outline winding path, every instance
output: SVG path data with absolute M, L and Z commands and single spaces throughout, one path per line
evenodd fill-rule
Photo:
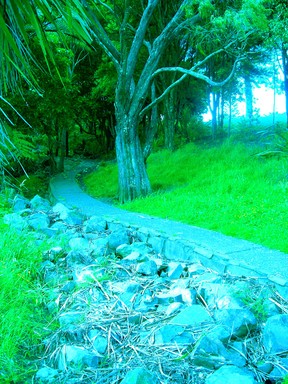
M 142 214 L 128 212 L 95 199 L 85 193 L 80 187 L 76 180 L 76 175 L 83 171 L 95 170 L 96 162 L 88 160 L 82 161 L 76 159 L 67 161 L 66 171 L 54 177 L 50 183 L 50 191 L 53 198 L 71 208 L 78 208 L 85 216 L 102 216 L 110 223 L 116 224 L 135 229 L 141 233 L 143 238 L 151 239 L 151 244 L 156 245 L 160 251 L 165 248 L 165 255 L 172 259 L 186 259 L 205 261 L 206 265 L 216 269 L 220 272 L 240 276 L 263 278 L 288 288 L 288 255 L 278 251 L 271 250 L 259 245 L 243 240 L 236 239 L 216 232 L 168 220 L 161 219 Z

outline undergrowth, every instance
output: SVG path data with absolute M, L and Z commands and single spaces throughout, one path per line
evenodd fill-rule
M 44 316 L 41 307 L 41 288 L 38 277 L 38 273 L 43 250 L 35 244 L 35 239 L 28 234 L 15 232 L 3 223 L 3 215 L 8 211 L 0 196 L 0 383 L 30 383 L 32 376 L 36 369 L 36 360 L 39 355 L 40 348 L 40 341 L 43 337 L 44 321 Z
M 288 252 L 288 244 L 286 238 L 288 227 L 288 204 L 287 195 L 288 187 L 287 158 L 283 157 L 260 158 L 256 156 L 260 149 L 256 147 L 238 144 L 228 141 L 223 144 L 212 147 L 200 147 L 193 144 L 189 144 L 174 152 L 163 150 L 151 155 L 148 161 L 148 172 L 153 190 L 151 195 L 123 205 L 124 209 L 148 214 L 164 218 L 171 219 L 209 229 L 264 245 L 270 248 Z M 116 166 L 110 164 L 100 168 L 99 172 L 88 175 L 85 179 L 88 192 L 93 196 L 115 198 L 117 194 L 117 171 Z

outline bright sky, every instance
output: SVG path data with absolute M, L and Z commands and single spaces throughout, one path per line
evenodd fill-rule
M 271 88 L 266 88 L 264 85 L 259 88 L 254 88 L 253 92 L 254 98 L 254 108 L 257 109 L 259 108 L 259 113 L 261 116 L 266 115 L 273 113 L 273 103 L 274 93 Z M 276 112 L 280 113 L 285 113 L 286 109 L 285 104 L 285 97 L 284 93 L 280 94 L 276 94 Z M 240 115 L 244 115 L 246 111 L 246 106 L 244 101 L 243 103 L 239 103 L 239 111 Z
M 273 113 L 273 102 L 274 94 L 273 89 L 265 87 L 266 86 L 261 86 L 261 87 L 253 89 L 254 101 L 254 109 L 259 109 L 259 113 L 261 116 L 268 115 Z M 285 101 L 285 97 L 284 93 L 280 94 L 276 94 L 276 112 L 281 113 L 286 113 Z M 239 116 L 245 115 L 246 111 L 246 106 L 245 102 L 238 103 Z M 211 115 L 209 111 L 208 113 L 204 114 L 203 117 L 204 121 L 208 121 L 211 120 Z

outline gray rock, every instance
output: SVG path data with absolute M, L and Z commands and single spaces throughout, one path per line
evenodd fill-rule
M 143 368 L 136 368 L 131 371 L 129 371 L 121 382 L 121 384 L 157 384 L 160 382 L 159 381 L 152 373 L 148 371 Z
M 66 223 L 71 226 L 79 226 L 83 224 L 83 215 L 80 213 L 76 211 L 71 211 L 69 210 L 67 218 L 65 219 L 65 223 Z
M 58 221 L 54 223 L 50 226 L 50 229 L 52 229 L 58 233 L 65 233 L 67 230 L 67 226 L 64 222 L 60 221 Z
M 110 250 L 110 251 L 115 252 L 117 247 L 120 247 L 118 246 L 124 244 L 128 244 L 130 243 L 130 239 L 126 230 L 121 229 L 111 233 L 108 238 L 108 246 Z
M 66 220 L 68 216 L 70 211 L 65 205 L 61 203 L 58 203 L 52 207 L 52 212 L 57 215 L 58 215 L 59 219 L 64 221 Z
M 213 323 L 213 320 L 206 310 L 200 305 L 194 305 L 192 306 L 184 309 L 170 321 L 170 324 L 174 324 L 186 326 L 198 326 L 209 323 L 209 322 Z
M 88 249 L 83 249 L 78 250 L 71 250 L 67 255 L 65 259 L 66 263 L 68 267 L 75 267 L 75 265 L 90 265 L 93 261 L 93 260 Z
M 194 344 L 195 340 L 192 334 L 188 332 L 185 331 L 185 327 L 177 325 L 173 325 L 169 324 L 163 326 L 156 331 L 154 335 L 154 344 L 157 345 L 176 345 L 174 344 L 181 346 Z
M 107 222 L 103 218 L 96 216 L 92 216 L 85 222 L 83 228 L 84 232 L 88 233 L 99 232 L 104 232 L 107 228 Z
M 9 214 L 5 214 L 4 217 L 4 223 L 14 228 L 18 231 L 22 231 L 28 228 L 28 225 L 27 220 L 22 217 L 17 213 L 13 213 Z
M 98 353 L 103 355 L 106 351 L 108 346 L 108 342 L 107 338 L 102 335 L 98 330 L 91 330 L 88 334 L 89 337 L 92 342 L 93 347 L 97 352 Z
M 30 202 L 30 205 L 33 210 L 38 211 L 42 211 L 46 212 L 50 210 L 51 208 L 50 202 L 46 199 L 43 198 L 38 195 L 35 195 Z
M 91 368 L 97 368 L 100 362 L 100 357 L 95 353 L 88 351 L 82 347 L 70 345 L 64 345 L 61 350 L 58 360 L 58 369 L 65 372 L 69 368 L 76 366 L 78 370 L 87 366 Z
M 147 276 L 152 276 L 156 274 L 157 274 L 157 264 L 152 260 L 148 260 L 150 261 L 141 262 L 141 263 L 137 265 L 136 269 L 137 273 Z
M 246 359 L 238 352 L 234 350 L 230 350 L 226 349 L 222 342 L 216 338 L 212 337 L 204 336 L 200 341 L 195 351 L 193 361 L 195 365 L 202 366 L 209 369 L 216 369 L 224 365 L 234 365 L 238 367 L 244 367 L 246 363 Z
M 136 301 L 135 304 L 135 310 L 142 313 L 147 313 L 147 312 L 156 310 L 157 304 L 158 306 L 158 300 L 154 297 L 152 297 L 148 292 L 143 296 L 138 296 Z
M 138 251 L 134 251 L 121 260 L 121 264 L 125 266 L 131 266 L 131 265 L 143 262 L 149 261 L 149 259 L 147 255 L 141 255 Z
M 48 367 L 41 367 L 36 373 L 36 379 L 40 381 L 42 383 L 53 383 L 54 379 L 58 376 L 58 370 Z
M 166 310 L 166 314 L 167 316 L 171 316 L 171 315 L 175 314 L 181 310 L 183 306 L 183 304 L 179 302 L 175 302 L 173 303 L 172 303 L 168 306 Z
M 60 314 L 59 319 L 60 326 L 61 328 L 71 324 L 79 324 L 84 317 L 84 313 L 80 311 L 74 311 L 72 312 L 68 312 Z
M 69 244 L 70 248 L 75 251 L 75 250 L 78 251 L 85 249 L 84 250 L 89 248 L 89 242 L 86 238 L 80 237 L 70 238 Z
M 216 310 L 214 314 L 216 321 L 217 321 L 224 326 L 230 331 L 231 337 L 244 337 L 251 332 L 256 329 L 257 321 L 255 317 L 252 312 L 247 309 L 225 309 L 223 310 Z
M 25 210 L 25 209 L 30 207 L 30 201 L 26 198 L 18 194 L 14 197 L 12 204 L 14 213 L 15 212 L 19 212 Z
M 178 279 L 180 278 L 184 270 L 182 264 L 175 262 L 169 262 L 168 265 L 167 275 L 171 280 Z
M 273 380 L 278 380 L 283 379 L 283 377 L 288 375 L 288 358 L 279 358 L 278 362 L 277 360 L 277 365 L 275 365 L 269 375 L 269 378 Z
M 167 305 L 174 302 L 179 302 L 184 303 L 189 305 L 196 304 L 196 291 L 193 289 L 180 288 L 176 288 L 174 289 L 170 289 L 169 291 L 161 293 L 158 293 L 154 296 L 156 296 L 159 302 L 159 304 L 165 304 Z
M 188 272 L 190 277 L 193 277 L 197 275 L 200 275 L 205 273 L 207 269 L 202 265 L 200 264 L 194 263 L 192 264 L 187 266 Z
M 263 344 L 265 348 L 268 353 L 277 353 L 286 352 L 288 349 L 288 315 L 277 315 L 270 317 L 267 321 L 263 331 Z
M 220 340 L 221 342 L 226 343 L 230 338 L 230 333 L 227 329 L 227 328 L 221 325 L 217 325 L 217 326 L 207 333 L 207 337 L 214 339 Z
M 36 231 L 39 230 L 39 231 L 47 229 L 49 227 L 50 221 L 48 216 L 46 213 L 38 212 L 29 216 L 27 220 L 28 224 L 32 229 Z
M 108 251 L 108 238 L 106 237 L 104 238 L 99 238 L 91 241 L 90 244 L 90 248 L 93 256 L 97 258 L 98 257 L 102 257 L 107 255 Z
M 222 278 L 218 275 L 214 273 L 210 272 L 206 272 L 200 275 L 195 277 L 193 283 L 199 285 L 201 282 L 201 284 L 206 283 L 220 283 L 222 282 Z
M 288 286 L 282 287 L 283 286 L 278 286 L 277 289 L 279 293 L 282 297 L 284 300 L 288 301 Z
M 269 374 L 273 369 L 273 364 L 269 362 L 261 362 L 257 364 L 257 369 L 262 372 L 266 374 Z
M 205 384 L 224 384 L 222 383 L 229 384 L 256 384 L 256 382 L 252 373 L 245 369 L 243 369 L 236 367 L 232 365 L 224 366 L 220 368 L 205 380 Z
M 203 282 L 201 286 L 199 293 L 204 299 L 210 309 L 214 309 L 216 308 L 220 309 L 231 308 L 243 308 L 244 304 L 238 299 L 232 296 L 231 289 L 228 285 L 224 285 L 219 283 Z

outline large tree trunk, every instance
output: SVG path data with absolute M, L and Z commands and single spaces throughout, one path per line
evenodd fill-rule
M 116 153 L 118 166 L 119 198 L 120 202 L 123 203 L 134 199 L 141 196 L 145 196 L 151 192 L 151 188 L 144 160 L 143 152 L 141 146 L 139 137 L 137 131 L 138 121 L 130 118 L 126 115 L 118 116 L 117 115 L 116 136 Z

